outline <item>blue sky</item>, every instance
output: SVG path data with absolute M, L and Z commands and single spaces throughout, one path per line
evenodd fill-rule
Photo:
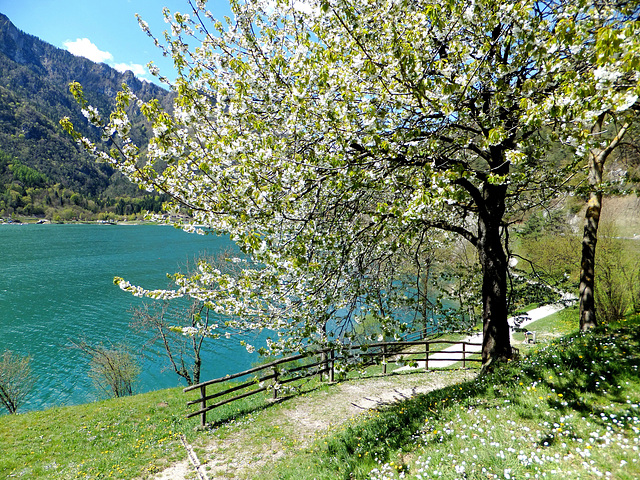
M 103 62 L 122 71 L 126 69 L 133 71 L 139 78 L 154 80 L 145 67 L 149 61 L 153 61 L 161 70 L 161 74 L 174 79 L 171 59 L 164 58 L 151 39 L 139 28 L 135 15 L 137 12 L 148 23 L 155 36 L 162 38 L 164 31 L 168 29 L 162 11 L 166 5 L 172 12 L 191 13 L 187 0 L 0 0 L 0 12 L 6 15 L 18 29 L 35 36 L 55 46 L 98 62 Z M 219 19 L 226 15 L 231 16 L 227 0 L 209 0 L 207 8 Z

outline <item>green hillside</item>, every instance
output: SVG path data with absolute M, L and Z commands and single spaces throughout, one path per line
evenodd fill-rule
M 72 138 L 64 132 L 58 121 L 64 117 L 69 117 L 84 135 L 96 142 L 100 141 L 99 132 L 88 124 L 68 89 L 69 82 L 78 81 L 83 85 L 88 100 L 102 112 L 108 113 L 115 103 L 116 94 L 125 82 L 142 100 L 158 99 L 164 106 L 171 106 L 171 94 L 158 86 L 138 80 L 131 72 L 120 73 L 104 64 L 98 64 L 55 47 L 18 30 L 5 15 L 0 14 L 0 217 L 31 216 L 64 219 L 84 219 L 97 218 L 98 213 L 122 215 L 124 210 L 130 215 L 141 211 L 136 199 L 145 195 L 107 165 L 97 164 L 94 159 L 76 145 Z M 142 145 L 149 137 L 148 126 L 142 116 L 132 110 L 133 138 Z M 127 204 L 116 212 L 115 207 L 121 199 Z M 145 205 L 155 197 L 146 196 Z M 159 208 L 160 201 L 154 203 L 154 208 Z

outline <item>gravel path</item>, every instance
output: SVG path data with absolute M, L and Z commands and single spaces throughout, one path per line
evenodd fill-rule
M 253 414 L 250 420 L 241 420 L 236 424 L 212 431 L 208 441 L 197 450 L 201 452 L 198 459 L 192 449 L 186 446 L 185 460 L 171 466 L 156 476 L 155 480 L 183 480 L 197 478 L 201 480 L 228 479 L 251 479 L 253 472 L 285 455 L 290 451 L 306 447 L 319 437 L 336 427 L 364 412 L 423 393 L 473 378 L 478 371 L 472 370 L 435 371 L 391 375 L 339 382 L 328 389 L 289 398 L 273 408 L 278 408 L 276 416 L 267 409 Z M 260 429 L 281 430 L 283 435 L 277 440 L 263 441 Z

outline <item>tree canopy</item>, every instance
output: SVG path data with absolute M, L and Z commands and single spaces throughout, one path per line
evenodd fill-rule
M 177 93 L 173 114 L 164 111 L 155 103 L 138 101 L 127 87 L 119 94 L 119 106 L 106 122 L 84 99 L 79 85 L 71 85 L 88 119 L 100 127 L 114 147 L 108 155 L 64 124 L 84 146 L 144 187 L 169 193 L 173 211 L 189 214 L 182 224 L 188 230 L 204 229 L 231 235 L 248 257 L 235 260 L 246 267 L 239 276 L 228 276 L 203 262 L 197 275 L 176 277 L 175 291 L 148 291 L 118 278 L 121 287 L 139 295 L 164 298 L 187 295 L 209 302 L 212 309 L 230 316 L 235 327 L 272 329 L 276 333 L 268 346 L 274 350 L 303 348 L 306 344 L 348 342 L 352 323 L 370 315 L 391 331 L 401 322 L 394 314 L 398 306 L 411 305 L 411 287 L 404 281 L 407 264 L 417 264 L 430 243 L 444 241 L 434 230 L 461 236 L 477 248 L 482 272 L 483 361 L 512 356 L 507 319 L 508 261 L 508 225 L 520 213 L 550 197 L 575 171 L 576 160 L 558 164 L 545 156 L 550 131 L 563 141 L 567 132 L 607 91 L 598 61 L 603 50 L 594 22 L 603 15 L 612 23 L 614 18 L 594 2 L 460 1 L 373 0 L 365 3 L 346 0 L 231 0 L 234 19 L 214 20 L 202 1 L 194 2 L 190 14 L 164 12 L 171 25 L 164 47 L 173 57 L 179 76 L 172 88 Z M 154 135 L 143 159 L 131 139 L 126 107 L 134 101 L 153 125 Z M 627 95 L 637 95 L 637 75 L 633 73 L 631 85 L 615 104 L 623 104 Z M 624 54 L 622 44 L 614 40 L 607 57 Z M 595 91 L 592 102 L 582 103 L 582 99 Z

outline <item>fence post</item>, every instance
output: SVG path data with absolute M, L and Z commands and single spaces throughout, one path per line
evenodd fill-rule
M 205 410 L 206 406 L 206 385 L 205 387 L 204 385 L 200 387 L 201 403 L 201 409 Z M 206 412 L 203 411 L 201 414 L 201 426 L 204 427 L 206 426 Z
M 277 395 L 278 391 L 277 389 L 278 375 L 278 370 L 276 366 L 273 367 L 274 374 L 273 393 L 273 399 L 277 399 Z
M 331 360 L 330 363 L 329 380 L 332 384 L 334 381 L 334 366 L 335 356 L 335 352 L 332 348 L 330 356 Z
M 386 374 L 387 372 L 386 353 L 386 345 L 383 345 L 382 348 L 382 356 L 383 370 L 383 374 Z
M 329 369 L 327 352 L 322 350 L 321 355 L 321 366 L 322 364 L 320 371 L 320 381 L 323 381 L 325 373 L 329 374 Z
M 426 342 L 425 345 L 425 370 L 428 370 L 429 352 L 430 348 L 429 347 L 429 342 Z
M 466 342 L 462 342 L 463 358 L 463 362 L 462 360 L 463 366 L 463 368 L 466 368 Z

